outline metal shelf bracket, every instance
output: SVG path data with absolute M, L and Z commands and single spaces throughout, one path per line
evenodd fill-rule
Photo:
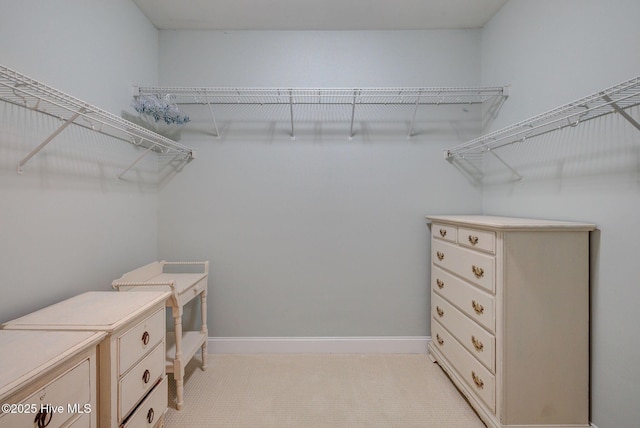
M 618 113 L 639 130 L 640 130 L 640 123 L 639 123 L 623 109 L 607 95 L 603 95 L 603 99 L 610 103 L 617 113 Z
M 522 181 L 523 177 L 522 175 L 521 175 L 512 167 L 492 150 L 488 150 L 488 152 L 492 155 L 501 163 L 508 169 L 509 169 L 511 173 L 515 176 L 517 181 Z
M 289 101 L 290 111 L 291 127 L 291 131 L 290 135 L 292 140 L 296 139 L 295 138 L 294 129 L 294 123 L 293 102 L 293 91 L 289 89 Z
M 350 123 L 351 123 L 350 128 L 349 141 L 353 140 L 354 134 L 354 125 L 355 113 L 356 103 L 359 91 L 354 89 L 353 93 L 353 97 L 351 113 L 351 119 Z
M 417 97 L 415 102 L 415 106 L 410 124 L 409 132 L 408 133 L 407 138 L 410 139 L 413 135 L 413 129 L 417 112 L 418 111 L 418 107 L 420 104 L 420 99 L 422 95 L 422 90 L 420 90 Z
M 118 179 L 122 179 L 123 176 L 134 166 L 141 160 L 157 146 L 153 144 L 145 150 L 136 160 L 125 169 L 122 173 L 118 175 Z M 138 144 L 142 144 L 142 141 L 139 143 Z
M 215 137 L 219 139 L 220 138 L 220 134 L 218 128 L 214 113 L 213 114 L 213 109 L 210 102 L 206 102 L 214 127 L 215 134 L 214 135 Z
M 28 154 L 18 163 L 17 170 L 18 174 L 22 174 L 24 165 L 34 156 L 39 152 L 59 134 L 67 127 L 77 119 L 84 111 L 84 109 L 80 109 L 80 111 L 76 112 L 73 116 L 65 120 L 63 124 L 59 127 L 48 137 L 40 144 L 36 147 Z

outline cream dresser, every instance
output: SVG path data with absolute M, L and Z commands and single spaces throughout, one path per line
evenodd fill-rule
M 96 405 L 97 390 L 96 347 L 98 342 L 104 338 L 105 333 L 85 332 L 0 331 L 0 402 L 2 406 L 0 413 L 0 428 L 55 428 L 63 426 L 78 428 L 97 428 Z
M 89 331 L 106 333 L 106 337 L 98 343 L 98 383 L 99 389 L 98 412 L 98 427 L 103 428 L 125 427 L 130 428 L 163 426 L 168 394 L 165 367 L 165 302 L 170 293 L 164 291 L 119 293 L 108 291 L 84 293 L 9 322 L 2 327 L 6 330 L 41 330 L 47 333 L 56 331 Z
M 591 224 L 486 216 L 427 216 L 431 223 L 431 341 L 429 345 L 430 356 L 445 370 L 488 427 L 548 428 L 589 427 L 589 232 L 596 228 Z

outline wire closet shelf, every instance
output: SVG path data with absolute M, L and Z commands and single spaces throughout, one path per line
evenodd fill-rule
M 482 103 L 488 100 L 505 95 L 505 87 L 400 87 L 378 88 L 247 88 L 225 87 L 163 87 L 142 86 L 133 88 L 138 95 L 148 95 L 171 96 L 174 102 L 178 104 L 247 104 L 258 105 L 281 104 L 314 104 L 379 105 L 406 105 L 471 104 Z
M 466 155 L 476 155 L 488 153 L 497 148 L 516 143 L 520 143 L 537 136 L 568 127 L 575 127 L 583 122 L 613 113 L 618 113 L 640 131 L 640 124 L 625 111 L 640 104 L 640 76 L 629 80 L 541 114 L 451 148 L 445 151 L 445 158 L 453 158 L 464 159 Z
M 198 104 L 208 106 L 210 115 L 215 127 L 215 135 L 219 136 L 216 120 L 212 106 L 239 105 L 256 105 L 260 106 L 281 105 L 288 106 L 291 125 L 291 137 L 294 138 L 294 125 L 296 117 L 296 106 L 340 106 L 349 106 L 351 116 L 344 119 L 351 122 L 350 139 L 354 134 L 354 118 L 358 107 L 375 105 L 386 106 L 406 105 L 413 108 L 409 136 L 411 136 L 418 107 L 426 105 L 480 104 L 490 101 L 502 100 L 508 96 L 508 87 L 393 87 L 371 88 L 276 88 L 222 87 L 170 87 L 134 86 L 134 96 L 145 96 L 168 97 L 176 104 Z
M 22 160 L 18 166 L 18 172 L 22 173 L 22 167 L 36 154 L 65 128 L 72 123 L 148 149 L 145 153 L 151 150 L 166 154 L 180 156 L 189 161 L 193 156 L 192 149 L 147 129 L 85 102 L 11 69 L 0 65 L 0 100 L 17 105 L 55 117 L 63 121 L 62 125 Z

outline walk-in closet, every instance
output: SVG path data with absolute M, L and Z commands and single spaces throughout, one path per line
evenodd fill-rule
M 636 428 L 640 426 L 640 346 L 637 340 L 640 294 L 634 260 L 640 237 L 636 213 L 640 206 L 640 1 L 599 0 L 311 1 L 23 0 L 0 0 L 0 363 L 0 427 L 47 427 L 436 428 Z

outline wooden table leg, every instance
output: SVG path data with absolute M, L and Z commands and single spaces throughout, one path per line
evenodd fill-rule
M 177 401 L 176 405 L 178 410 L 182 410 L 183 404 L 184 378 L 184 368 L 182 362 L 182 314 L 183 312 L 181 307 L 172 307 L 172 313 L 174 320 L 176 353 L 175 351 L 173 374 L 176 385 Z
M 201 319 L 202 323 L 201 327 L 201 331 L 204 335 L 204 342 L 201 348 L 202 360 L 202 370 L 207 370 L 207 344 L 208 338 L 207 315 L 207 291 L 206 287 L 200 295 L 201 303 Z

